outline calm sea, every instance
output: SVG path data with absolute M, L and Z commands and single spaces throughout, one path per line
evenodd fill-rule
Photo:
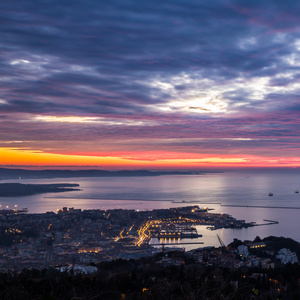
M 30 213 L 37 213 L 49 211 L 56 211 L 64 206 L 85 209 L 110 209 L 117 208 L 143 210 L 150 210 L 158 208 L 167 208 L 179 206 L 196 205 L 214 208 L 214 212 L 227 213 L 238 219 L 256 222 L 263 225 L 264 220 L 275 220 L 280 224 L 260 226 L 240 230 L 224 229 L 212 231 L 208 230 L 204 227 L 198 227 L 198 232 L 204 236 L 197 241 L 203 241 L 203 245 L 183 246 L 187 249 L 203 246 L 219 246 L 217 233 L 226 245 L 236 238 L 243 240 L 248 239 L 253 239 L 257 236 L 264 237 L 271 235 L 290 237 L 300 242 L 300 193 L 295 193 L 296 189 L 300 191 L 300 169 L 294 169 L 289 170 L 258 171 L 239 171 L 202 175 L 143 177 L 82 178 L 70 179 L 52 179 L 28 180 L 24 179 L 18 180 L 4 180 L 0 182 L 41 183 L 79 183 L 82 191 L 37 195 L 24 197 L 0 198 L 2 208 L 8 206 L 12 208 L 16 205 L 20 208 L 27 207 Z M 274 196 L 268 196 L 271 191 Z M 169 242 L 178 243 L 174 240 Z

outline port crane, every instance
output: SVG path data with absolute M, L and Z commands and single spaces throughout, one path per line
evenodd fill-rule
M 225 244 L 224 243 L 218 234 L 217 233 L 217 237 L 222 248 L 226 248 Z

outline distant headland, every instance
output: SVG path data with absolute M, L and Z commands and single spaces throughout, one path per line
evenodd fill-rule
M 59 183 L 61 184 L 32 184 L 10 183 L 3 183 L 1 184 L 0 185 L 0 197 L 11 197 L 28 196 L 37 194 L 48 193 L 54 193 L 72 191 L 78 191 L 81 190 L 75 187 L 79 187 L 79 184 Z
M 0 179 L 9 179 L 28 178 L 32 179 L 45 178 L 67 178 L 90 177 L 127 177 L 150 176 L 173 175 L 202 175 L 208 172 L 204 171 L 160 171 L 138 170 L 121 170 L 117 171 L 99 170 L 42 170 L 11 169 L 9 168 L 0 168 Z M 217 171 L 212 173 L 218 173 Z

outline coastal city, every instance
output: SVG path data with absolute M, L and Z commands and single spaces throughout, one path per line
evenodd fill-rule
M 85 265 L 119 259 L 135 259 L 152 256 L 163 251 L 184 251 L 184 238 L 195 239 L 194 244 L 198 244 L 196 248 L 201 249 L 201 234 L 197 233 L 196 225 L 203 225 L 212 230 L 222 228 L 231 228 L 238 229 L 258 225 L 254 223 L 247 223 L 243 220 L 238 220 L 227 214 L 212 213 L 210 209 L 197 206 L 188 206 L 165 209 L 158 209 L 150 211 L 144 211 L 117 209 L 107 210 L 84 210 L 65 207 L 55 213 L 51 212 L 36 214 L 27 213 L 26 209 L 1 209 L 0 214 L 0 228 L 1 232 L 0 239 L 0 267 L 3 272 L 19 272 L 23 269 L 40 269 L 52 267 L 61 267 L 75 265 Z M 218 255 L 218 261 L 225 265 L 238 266 L 247 265 L 255 266 L 260 265 L 267 268 L 275 266 L 275 262 L 297 262 L 297 256 L 288 249 L 283 250 L 278 253 L 273 253 L 273 258 L 263 259 L 257 257 L 249 256 L 249 249 L 256 248 L 261 248 L 266 246 L 264 242 L 248 243 L 238 245 L 234 252 L 240 255 L 237 260 L 236 255 Z M 202 246 L 202 251 L 213 253 L 216 249 Z M 173 244 L 168 243 L 176 240 L 181 241 L 175 249 Z M 226 248 L 219 235 L 220 249 Z M 156 239 L 159 243 L 152 244 L 151 239 Z

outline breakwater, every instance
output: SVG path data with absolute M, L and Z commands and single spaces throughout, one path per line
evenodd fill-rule
M 278 206 L 269 206 L 253 205 L 235 205 L 225 204 L 221 204 L 222 207 L 236 207 L 253 208 L 266 208 L 270 209 L 268 208 L 281 209 L 300 209 L 300 207 L 294 207 Z
M 270 220 L 264 219 L 262 220 L 268 223 L 256 224 L 251 225 L 254 226 L 259 226 L 270 225 L 279 224 L 279 222 L 277 221 Z

